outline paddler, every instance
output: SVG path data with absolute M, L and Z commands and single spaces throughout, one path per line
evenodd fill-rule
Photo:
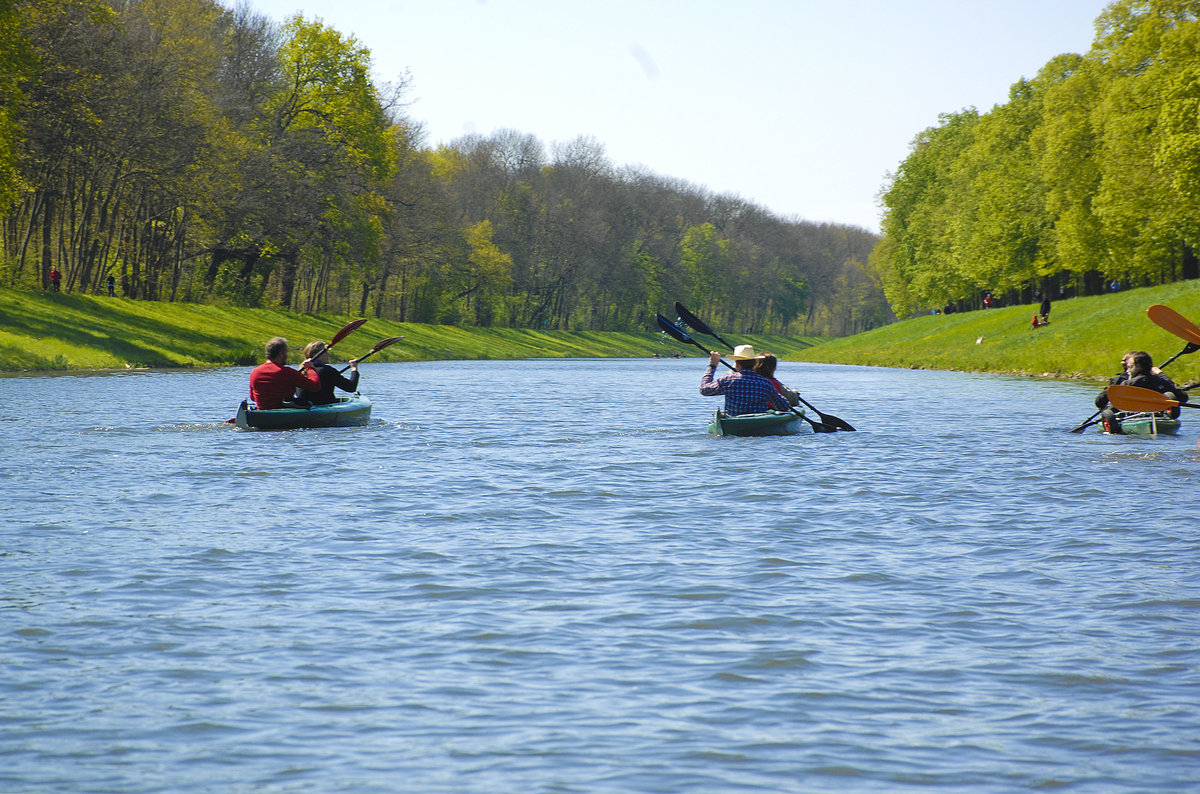
M 324 341 L 313 341 L 306 346 L 304 352 L 307 361 L 311 361 L 320 381 L 320 388 L 316 390 L 305 389 L 299 396 L 315 405 L 327 405 L 335 402 L 334 391 L 335 387 L 347 392 L 356 392 L 359 378 L 358 359 L 348 361 L 352 376 L 346 378 L 334 367 L 330 365 L 329 348 Z
M 789 408 L 788 403 L 769 380 L 754 370 L 759 359 L 752 345 L 737 345 L 730 357 L 735 363 L 736 370 L 714 381 L 715 371 L 723 356 L 717 351 L 710 351 L 709 363 L 701 380 L 700 393 L 706 396 L 725 395 L 724 415 L 729 417 L 749 414 L 764 413 L 772 409 L 787 412 Z
M 1146 351 L 1130 351 L 1123 356 L 1122 363 L 1125 371 L 1110 379 L 1109 385 L 1126 385 L 1150 389 L 1160 393 L 1169 399 L 1187 403 L 1188 393 L 1178 386 L 1157 367 L 1153 365 L 1151 356 Z M 1096 407 L 1106 412 L 1106 418 L 1112 415 L 1112 409 L 1109 404 L 1106 388 L 1095 399 Z M 1170 411 L 1171 418 L 1177 418 L 1180 413 L 1180 408 L 1175 408 Z
M 259 410 L 267 410 L 284 407 L 285 402 L 291 402 L 296 389 L 319 390 L 322 386 L 318 375 L 312 368 L 312 361 L 307 358 L 302 362 L 299 371 L 286 366 L 288 357 L 288 341 L 281 337 L 275 337 L 268 341 L 265 347 L 266 362 L 255 368 L 250 374 L 250 396 Z

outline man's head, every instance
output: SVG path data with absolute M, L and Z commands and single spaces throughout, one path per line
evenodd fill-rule
M 285 337 L 275 337 L 268 341 L 265 347 L 265 353 L 267 360 L 280 365 L 286 364 L 288 355 L 288 343 Z

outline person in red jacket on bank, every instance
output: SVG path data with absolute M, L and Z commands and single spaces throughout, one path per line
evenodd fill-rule
M 286 338 L 276 337 L 268 341 L 265 348 L 266 362 L 252 370 L 250 374 L 250 397 L 260 410 L 268 410 L 282 407 L 285 401 L 292 402 L 297 388 L 308 390 L 319 390 L 321 386 L 320 379 L 309 358 L 303 361 L 298 371 L 286 366 L 288 355 L 288 344 Z

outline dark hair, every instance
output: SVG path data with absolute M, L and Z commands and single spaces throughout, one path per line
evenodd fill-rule
M 1151 355 L 1144 351 L 1132 351 L 1128 354 L 1131 360 L 1131 375 L 1136 374 L 1150 374 L 1153 367 Z
M 759 356 L 755 368 L 758 373 L 769 378 L 773 377 L 777 367 L 778 359 L 774 354 L 764 353 Z
M 265 352 L 267 360 L 273 360 L 282 352 L 286 351 L 288 347 L 288 343 L 285 337 L 274 337 L 266 343 Z

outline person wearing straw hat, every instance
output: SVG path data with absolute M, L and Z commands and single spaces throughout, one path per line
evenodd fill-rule
M 708 366 L 701 380 L 700 393 L 706 396 L 725 395 L 724 415 L 729 416 L 762 413 L 772 410 L 789 411 L 789 406 L 770 381 L 755 371 L 758 356 L 751 345 L 737 345 L 730 357 L 735 363 L 736 370 L 718 379 L 714 379 L 715 371 L 722 357 L 719 352 L 711 351 Z

